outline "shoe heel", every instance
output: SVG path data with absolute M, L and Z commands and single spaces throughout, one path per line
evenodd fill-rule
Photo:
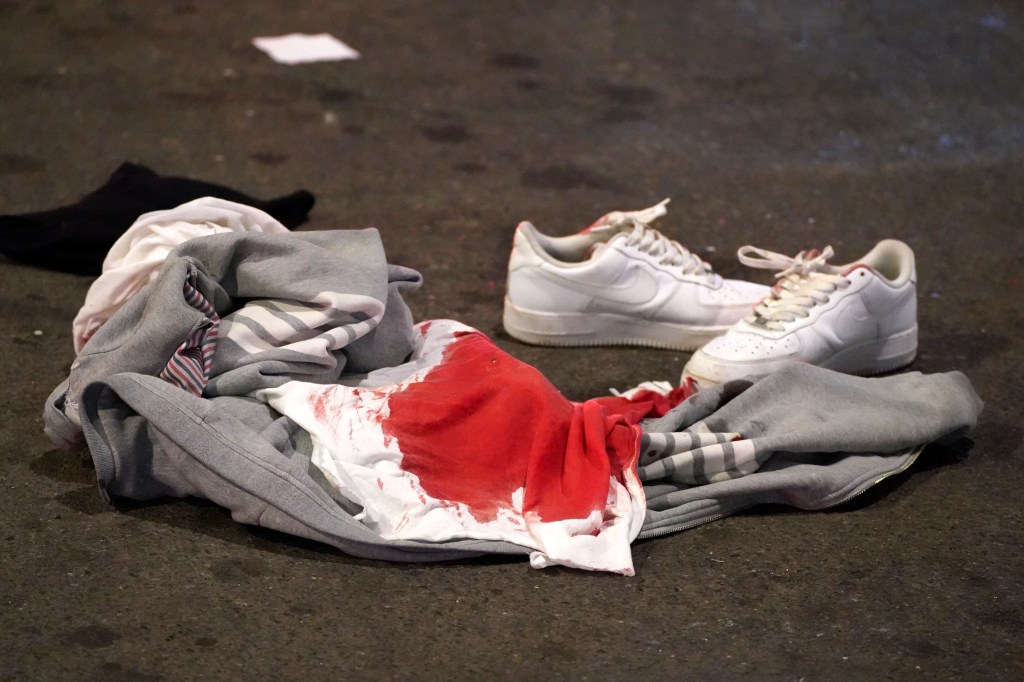
M 527 344 L 553 346 L 565 346 L 586 345 L 595 343 L 593 336 L 593 330 L 588 328 L 588 324 L 585 316 L 527 310 L 516 306 L 506 298 L 503 315 L 503 325 L 507 333 L 514 338 Z
M 902 367 L 911 363 L 916 356 L 918 341 L 918 328 L 916 324 L 911 329 L 890 336 L 880 342 L 877 348 L 873 369 L 870 373 L 875 374 L 886 372 Z

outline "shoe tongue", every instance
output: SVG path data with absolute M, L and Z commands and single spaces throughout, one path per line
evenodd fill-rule
M 590 258 L 597 258 L 605 251 L 610 247 L 607 241 L 603 241 L 595 244 L 590 248 L 589 254 Z
M 595 231 L 608 230 L 612 229 L 612 225 L 610 221 L 612 214 L 608 213 L 600 217 L 587 227 L 585 231 L 590 232 Z
M 604 218 L 600 219 L 583 230 L 583 233 L 594 235 L 601 235 L 603 239 L 608 239 L 615 234 L 631 229 L 631 226 L 610 224 L 611 223 L 604 222 Z
M 626 238 L 624 230 L 616 230 L 610 226 L 602 226 L 590 230 L 588 234 L 597 235 L 600 240 L 595 243 L 590 249 L 590 257 L 598 257 L 609 248 L 612 242 L 617 240 L 621 241 Z

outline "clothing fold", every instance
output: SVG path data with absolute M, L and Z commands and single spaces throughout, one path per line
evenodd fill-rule
M 925 444 L 972 429 L 982 405 L 961 373 L 860 379 L 813 367 L 792 367 L 755 382 L 741 381 L 694 392 L 691 385 L 570 402 L 539 371 L 500 349 L 479 331 L 451 319 L 415 322 L 402 296 L 421 284 L 418 272 L 388 263 L 376 229 L 285 234 L 234 232 L 197 237 L 172 248 L 155 276 L 99 326 L 43 408 L 46 433 L 62 447 L 88 445 L 104 495 L 142 500 L 189 496 L 206 498 L 230 510 L 234 519 L 323 542 L 357 556 L 391 560 L 445 560 L 485 553 L 528 554 L 533 567 L 560 565 L 632 575 L 632 541 L 696 525 L 756 504 L 780 502 L 811 510 L 839 503 L 910 464 Z

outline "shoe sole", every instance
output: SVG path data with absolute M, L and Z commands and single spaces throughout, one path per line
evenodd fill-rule
M 861 376 L 871 376 L 893 371 L 909 365 L 916 358 L 917 348 L 918 328 L 915 324 L 911 329 L 877 340 L 863 343 L 841 351 L 817 364 L 824 368 L 843 373 Z M 719 384 L 732 379 L 762 377 L 799 360 L 781 360 L 770 363 L 751 363 L 742 365 L 718 362 L 698 352 L 683 369 L 682 379 L 691 378 L 705 385 Z
M 503 325 L 508 334 L 519 341 L 533 345 L 571 347 L 615 345 L 640 346 L 683 351 L 693 351 L 728 330 L 729 326 L 702 327 L 644 320 L 633 317 L 608 313 L 553 313 L 523 309 L 515 306 L 506 298 L 503 316 Z

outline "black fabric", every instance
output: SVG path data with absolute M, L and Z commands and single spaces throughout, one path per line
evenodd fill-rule
M 162 176 L 142 165 L 125 163 L 118 168 L 104 185 L 72 205 L 36 213 L 0 216 L 0 252 L 11 259 L 44 268 L 85 275 L 99 275 L 104 258 L 112 245 L 143 213 L 168 209 L 201 197 L 212 196 L 262 209 L 291 230 L 306 221 L 316 199 L 310 192 L 303 190 L 267 201 L 256 199 L 231 188 L 192 179 Z

